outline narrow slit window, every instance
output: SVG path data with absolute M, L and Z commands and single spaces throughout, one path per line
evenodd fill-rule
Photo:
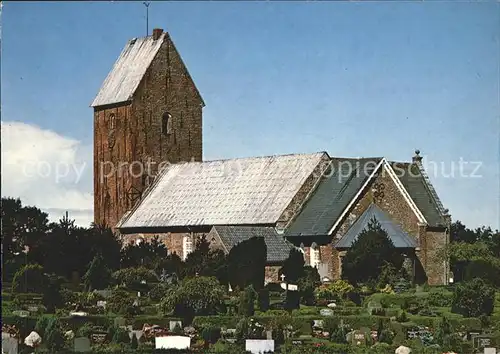
M 116 120 L 114 112 L 113 114 L 112 112 L 109 116 L 109 129 L 115 129 L 116 125 Z
M 162 119 L 162 132 L 164 135 L 168 135 L 172 133 L 172 115 L 168 112 L 167 112 L 163 114 Z

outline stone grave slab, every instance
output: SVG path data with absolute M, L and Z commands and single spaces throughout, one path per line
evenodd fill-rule
M 90 339 L 86 337 L 79 337 L 74 339 L 74 351 L 77 352 L 90 352 L 91 344 Z
M 321 309 L 320 311 L 320 315 L 323 316 L 327 317 L 331 316 L 335 315 L 334 314 L 333 310 L 332 310 L 328 308 L 324 309 Z
M 178 325 L 178 327 L 182 329 L 183 328 L 182 325 L 182 321 L 170 321 L 169 324 L 169 330 L 172 331 L 174 330 L 177 325 Z

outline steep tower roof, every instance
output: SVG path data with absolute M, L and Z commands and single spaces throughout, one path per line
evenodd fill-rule
M 134 38 L 128 41 L 102 85 L 97 95 L 90 106 L 95 107 L 126 102 L 131 100 L 152 62 L 162 46 L 163 43 L 169 40 L 169 34 L 159 29 L 155 29 L 150 37 Z M 198 95 L 203 104 L 201 96 L 198 91 Z

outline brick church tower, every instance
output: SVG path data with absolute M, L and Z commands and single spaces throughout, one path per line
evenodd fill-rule
M 101 87 L 91 106 L 94 110 L 94 223 L 114 227 L 120 219 L 140 198 L 143 191 L 152 180 L 161 163 L 174 163 L 182 161 L 202 161 L 202 110 L 204 102 L 173 43 L 168 33 L 164 33 L 162 29 L 154 29 L 152 36 L 131 39 L 126 45 Z

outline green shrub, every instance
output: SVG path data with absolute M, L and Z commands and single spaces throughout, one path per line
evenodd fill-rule
M 12 293 L 43 293 L 45 288 L 47 285 L 47 277 L 44 275 L 42 266 L 38 264 L 27 264 L 20 269 L 15 273 L 14 278 L 12 284 Z
M 238 311 L 239 315 L 246 316 L 253 316 L 255 311 L 254 305 L 255 303 L 256 293 L 252 285 L 250 285 L 245 288 L 245 290 L 240 293 L 239 305 L 239 309 Z
M 111 340 L 115 343 L 130 343 L 130 338 L 128 333 L 129 332 L 122 328 L 116 328 L 114 332 L 113 339 Z
M 117 285 L 124 285 L 128 288 L 138 291 L 144 291 L 148 288 L 147 284 L 142 284 L 142 281 L 145 281 L 146 283 L 157 282 L 158 278 L 156 274 L 151 270 L 144 267 L 139 267 L 135 268 L 133 267 L 119 270 L 113 273 L 112 277 Z
M 475 279 L 461 284 L 457 284 L 453 297 L 452 308 L 452 312 L 461 314 L 465 317 L 478 317 L 483 314 L 490 315 L 492 314 L 494 309 L 495 293 L 494 288 L 486 283 L 480 278 Z
M 149 298 L 154 301 L 160 301 L 167 294 L 169 287 L 167 284 L 163 283 L 159 283 L 154 286 L 151 289 L 148 294 Z
M 263 312 L 265 312 L 269 310 L 270 303 L 269 294 L 269 290 L 265 288 L 264 288 L 259 291 L 258 296 L 259 310 Z
M 221 328 L 219 327 L 204 327 L 201 333 L 201 336 L 206 343 L 215 344 L 221 337 Z
M 431 292 L 428 297 L 428 303 L 430 306 L 437 307 L 448 307 L 452 305 L 453 299 L 453 294 L 452 292 L 444 291 L 438 291 L 434 292 Z
M 64 347 L 65 341 L 60 322 L 58 319 L 53 317 L 48 322 L 45 332 L 44 342 L 47 347 L 51 352 L 55 352 L 60 350 Z

